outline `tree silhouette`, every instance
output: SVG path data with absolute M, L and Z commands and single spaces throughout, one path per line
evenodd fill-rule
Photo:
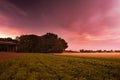
M 19 42 L 18 51 L 21 52 L 35 52 L 35 49 L 38 43 L 38 36 L 36 35 L 23 35 L 19 37 Z
M 64 51 L 68 46 L 66 41 L 64 39 L 60 38 L 55 34 L 52 33 L 48 33 L 42 36 L 32 35 L 23 35 L 18 38 L 19 42 L 19 47 L 18 48 L 19 52 L 34 52 L 49 53 L 60 53 Z

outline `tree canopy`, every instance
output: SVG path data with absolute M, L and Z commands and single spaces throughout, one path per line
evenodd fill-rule
M 20 52 L 27 52 L 31 53 L 29 52 L 34 53 L 60 53 L 64 51 L 68 46 L 66 41 L 63 39 L 59 37 L 55 34 L 51 33 L 47 33 L 47 34 L 41 36 L 33 35 L 34 34 L 30 35 L 22 35 L 19 37 L 17 37 L 18 43 L 19 43 L 18 50 Z

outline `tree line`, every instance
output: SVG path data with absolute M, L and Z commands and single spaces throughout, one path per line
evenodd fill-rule
M 22 35 L 18 37 L 15 38 L 17 39 L 6 38 L 2 39 L 1 37 L 0 40 L 3 41 L 11 41 L 16 43 L 17 45 L 17 52 L 21 52 L 32 53 L 60 53 L 64 52 L 64 51 L 68 46 L 67 42 L 63 39 L 59 37 L 55 34 L 51 33 L 47 33 L 44 35 L 40 36 L 32 34 L 28 35 Z
M 120 50 L 90 50 L 80 49 L 80 52 L 83 53 L 101 53 L 106 52 L 104 53 L 109 53 L 112 52 L 110 53 L 116 52 L 120 52 Z

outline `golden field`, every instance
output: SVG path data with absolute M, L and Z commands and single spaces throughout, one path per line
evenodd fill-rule
M 101 58 L 107 58 L 120 59 L 120 53 L 62 53 L 60 54 L 56 54 L 54 55 L 67 56 L 71 56 L 84 57 L 88 57 Z

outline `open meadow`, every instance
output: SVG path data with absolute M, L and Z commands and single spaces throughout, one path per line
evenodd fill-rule
M 3 59 L 0 63 L 0 80 L 120 80 L 120 58 L 118 58 L 119 54 L 116 53 L 111 55 L 111 57 L 108 56 L 111 54 L 107 53 L 103 55 L 102 53 L 98 54 L 98 55 L 94 53 L 95 54 L 89 53 L 90 54 L 82 53 L 72 53 L 68 55 L 68 53 L 65 53 L 57 55 L 52 54 L 48 54 L 30 53 L 21 54 L 15 53 L 17 54 L 11 54 L 13 56 L 13 55 L 17 55 L 15 58 L 15 56 L 10 58 L 9 56 L 9 59 Z M 6 54 L 4 53 L 5 54 L 0 53 L 0 57 L 1 55 L 5 57 Z M 58 56 L 61 55 L 62 55 L 64 54 L 64 56 Z M 113 59 L 113 55 L 115 56 Z M 107 55 L 104 57 L 102 56 Z M 90 56 L 91 54 L 92 56 L 92 57 Z M 10 53 L 8 54 L 10 55 Z M 79 58 L 78 56 L 79 54 Z M 0 58 L 2 58 L 1 56 Z M 108 57 L 110 58 L 107 58 Z

